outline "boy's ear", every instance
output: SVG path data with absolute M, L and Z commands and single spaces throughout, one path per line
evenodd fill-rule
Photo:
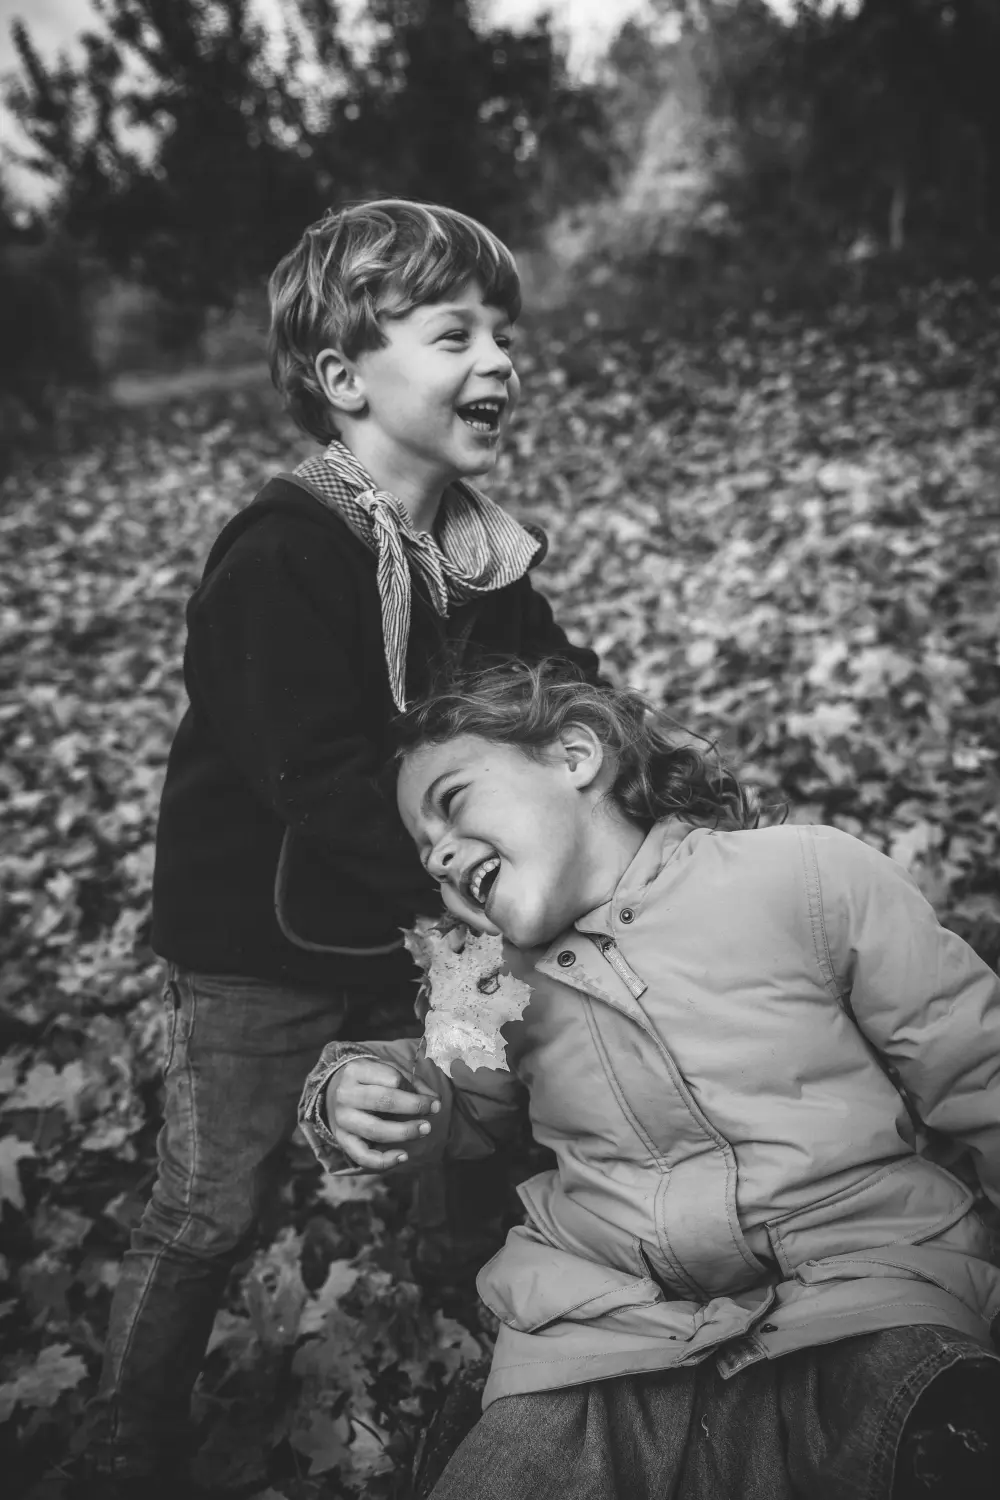
M 599 777 L 606 760 L 604 749 L 597 736 L 588 725 L 567 725 L 559 736 L 560 751 L 574 786 L 581 790 L 592 785 Z
M 366 400 L 362 384 L 355 364 L 336 348 L 325 348 L 316 355 L 314 366 L 318 381 L 325 396 L 335 409 L 347 415 L 359 415 L 364 411 Z

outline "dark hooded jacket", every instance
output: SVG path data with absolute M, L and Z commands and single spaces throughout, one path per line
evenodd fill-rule
M 375 555 L 337 514 L 298 481 L 278 476 L 220 533 L 188 608 L 184 674 L 190 703 L 171 748 L 160 811 L 154 878 L 152 945 L 163 958 L 195 971 L 308 984 L 384 987 L 412 973 L 398 931 L 419 913 L 441 909 L 436 888 L 423 871 L 396 812 L 389 726 L 395 714 L 384 656 Z M 415 578 L 407 664 L 408 699 L 426 689 L 435 662 L 511 656 L 526 660 L 562 655 L 594 677 L 598 662 L 592 652 L 572 646 L 527 577 L 438 616 Z

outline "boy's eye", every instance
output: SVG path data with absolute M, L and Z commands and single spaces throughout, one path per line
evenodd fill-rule
M 449 331 L 442 335 L 442 339 L 449 340 L 465 341 L 467 338 L 467 330 L 463 329 L 455 329 Z

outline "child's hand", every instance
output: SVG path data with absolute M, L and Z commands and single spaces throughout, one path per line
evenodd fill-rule
M 412 1084 L 392 1065 L 361 1057 L 351 1061 L 333 1075 L 326 1090 L 326 1111 L 329 1127 L 340 1149 L 357 1165 L 372 1171 L 380 1171 L 405 1163 L 408 1155 L 397 1144 L 429 1133 L 432 1126 L 422 1117 L 440 1110 L 440 1102 L 432 1092 L 419 1082 Z M 387 1115 L 406 1117 L 399 1121 L 382 1117 Z M 374 1150 L 369 1142 L 391 1149 Z

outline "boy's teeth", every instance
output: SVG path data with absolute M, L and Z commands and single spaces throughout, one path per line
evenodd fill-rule
M 459 414 L 466 423 L 478 430 L 487 431 L 495 431 L 499 421 L 500 405 L 489 402 L 468 403 L 459 410 Z

